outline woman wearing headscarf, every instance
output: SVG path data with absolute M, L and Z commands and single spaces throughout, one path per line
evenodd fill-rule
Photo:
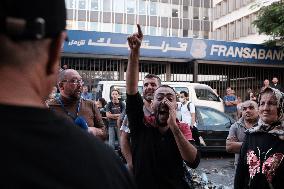
M 259 118 L 258 125 L 246 131 L 246 137 L 241 149 L 240 156 L 236 172 L 234 187 L 236 189 L 278 189 L 283 188 L 284 178 L 284 163 L 283 159 L 284 155 L 284 129 L 283 112 L 284 96 L 279 90 L 268 87 L 261 92 L 258 99 L 259 111 Z

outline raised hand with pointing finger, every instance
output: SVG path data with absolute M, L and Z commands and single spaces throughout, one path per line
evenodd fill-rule
M 131 50 L 139 50 L 140 48 L 143 37 L 143 34 L 141 28 L 139 24 L 137 24 L 137 26 L 138 32 L 131 35 L 127 38 L 129 46 Z

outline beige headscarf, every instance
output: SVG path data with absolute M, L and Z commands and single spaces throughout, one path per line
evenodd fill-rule
M 265 132 L 278 136 L 282 140 L 284 140 L 284 119 L 283 121 L 284 115 L 283 113 L 284 109 L 284 94 L 277 89 L 276 89 L 269 87 L 265 89 L 259 94 L 258 101 L 258 105 L 260 105 L 259 103 L 262 95 L 270 91 L 274 94 L 277 100 L 278 118 L 275 122 L 271 124 L 268 124 L 264 123 L 260 118 L 257 125 L 257 126 L 252 128 L 247 131 L 249 133 L 261 132 Z

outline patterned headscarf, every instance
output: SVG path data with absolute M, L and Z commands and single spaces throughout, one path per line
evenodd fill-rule
M 265 132 L 278 136 L 282 140 L 284 140 L 284 112 L 284 94 L 277 89 L 271 88 L 272 87 L 267 87 L 267 88 L 260 92 L 259 96 L 258 97 L 258 106 L 260 106 L 260 101 L 263 94 L 268 92 L 272 92 L 275 96 L 277 100 L 277 108 L 278 118 L 275 122 L 271 124 L 268 124 L 264 123 L 260 118 L 257 125 L 257 126 L 252 128 L 247 131 L 249 133 L 261 132 Z

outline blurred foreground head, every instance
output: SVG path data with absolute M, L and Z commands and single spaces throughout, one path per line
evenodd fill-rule
M 58 72 L 61 48 L 63 40 L 66 39 L 65 26 L 66 28 L 66 9 L 64 0 L 29 0 L 25 1 L 7 0 L 0 0 L 0 77 L 2 81 L 0 87 L 7 89 L 0 92 L 0 103 L 29 105 L 36 106 L 42 106 L 45 99 L 51 91 L 56 82 Z M 4 97 L 10 94 L 8 99 Z

